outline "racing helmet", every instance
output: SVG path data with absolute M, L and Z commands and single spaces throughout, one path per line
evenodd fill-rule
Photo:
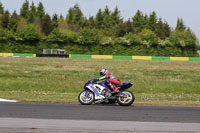
M 100 75 L 101 76 L 105 76 L 108 72 L 109 71 L 105 68 L 103 68 L 99 71 Z

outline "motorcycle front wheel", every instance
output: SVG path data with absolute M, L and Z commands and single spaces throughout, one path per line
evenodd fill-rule
M 125 96 L 121 97 L 119 96 L 117 99 L 117 103 L 122 106 L 129 106 L 133 104 L 131 103 L 133 103 L 135 99 L 134 94 L 130 91 L 127 90 L 125 91 L 120 92 Z
M 85 90 L 81 92 L 78 97 L 79 102 L 83 105 L 91 105 L 93 102 L 95 97 L 93 93 L 92 92 L 88 92 L 87 95 Z

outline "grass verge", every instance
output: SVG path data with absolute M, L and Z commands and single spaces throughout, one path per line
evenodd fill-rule
M 53 58 L 6 58 L 0 57 L 0 98 L 15 99 L 24 102 L 42 102 L 65 103 L 78 103 L 77 98 L 78 94 L 82 91 L 84 83 L 91 78 L 99 76 L 98 72 L 100 68 L 105 67 L 115 74 L 123 82 L 131 82 L 135 85 L 130 89 L 136 95 L 135 105 L 177 105 L 200 106 L 200 62 L 190 61 L 191 62 L 173 61 L 150 61 L 128 60 L 109 60 L 87 59 L 75 59 Z

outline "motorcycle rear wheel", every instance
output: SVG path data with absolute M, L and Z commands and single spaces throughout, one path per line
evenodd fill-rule
M 117 103 L 122 106 L 128 106 L 132 105 L 133 101 L 134 103 L 135 98 L 134 94 L 130 91 L 127 90 L 120 92 L 126 96 L 126 98 L 122 97 L 118 97 L 117 99 Z
M 92 92 L 88 92 L 90 93 L 88 94 L 87 95 L 85 90 L 81 92 L 78 97 L 79 102 L 83 105 L 91 105 L 94 101 L 95 97 L 93 93 Z

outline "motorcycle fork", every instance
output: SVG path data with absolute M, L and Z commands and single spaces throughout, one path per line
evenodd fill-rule
M 91 92 L 87 90 L 86 89 L 85 97 L 88 97 Z

